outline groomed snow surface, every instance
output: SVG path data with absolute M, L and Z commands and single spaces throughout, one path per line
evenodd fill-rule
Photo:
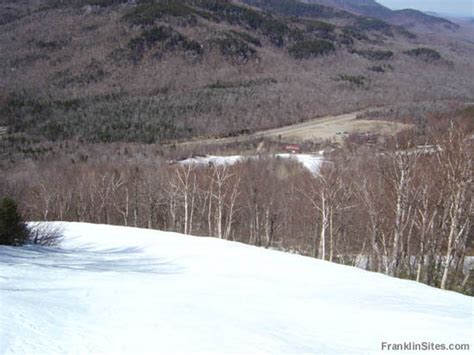
M 71 354 L 214 353 L 272 353 L 357 354 L 401 353 L 381 351 L 381 342 L 395 343 L 404 342 L 471 343 L 473 333 L 473 298 L 416 283 L 296 255 L 210 238 L 190 237 L 172 233 L 111 226 L 63 222 L 65 237 L 60 248 L 26 247 L 0 247 L 0 354 Z

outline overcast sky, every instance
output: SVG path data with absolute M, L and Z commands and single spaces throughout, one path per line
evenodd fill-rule
M 454 14 L 468 16 L 474 16 L 474 0 L 376 0 L 381 4 L 393 9 L 412 8 L 418 9 L 424 11 L 431 11 L 448 14 Z

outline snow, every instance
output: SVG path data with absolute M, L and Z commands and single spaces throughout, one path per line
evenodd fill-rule
M 319 170 L 320 166 L 323 161 L 323 157 L 322 156 L 306 154 L 276 154 L 276 157 L 286 159 L 294 159 L 304 166 L 307 170 L 313 173 L 317 173 Z
M 412 282 L 301 256 L 210 238 L 189 237 L 174 233 L 111 226 L 76 223 L 61 223 L 65 236 L 59 248 L 28 246 L 20 248 L 0 246 L 0 354 L 79 354 L 203 353 L 246 353 L 381 354 L 381 342 L 397 343 L 402 342 L 468 343 L 472 341 L 473 323 L 473 298 Z
M 207 165 L 211 164 L 216 165 L 232 165 L 245 160 L 245 157 L 241 155 L 225 156 L 205 155 L 207 156 L 197 156 L 185 159 L 178 162 L 185 165 L 189 164 L 202 165 Z
M 301 164 L 312 173 L 317 173 L 323 160 L 321 152 L 317 155 L 313 154 L 295 154 L 281 153 L 267 156 L 263 155 L 257 156 L 245 156 L 241 155 L 225 156 L 208 155 L 204 156 L 198 156 L 179 161 L 180 164 L 210 165 L 209 164 L 220 166 L 227 165 L 232 165 L 250 159 L 256 159 L 268 157 L 272 157 L 284 159 L 293 159 Z

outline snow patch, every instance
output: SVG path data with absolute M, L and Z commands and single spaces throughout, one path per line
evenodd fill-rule
M 188 164 L 203 165 L 211 165 L 209 164 L 220 166 L 227 165 L 231 165 L 251 159 L 254 160 L 261 158 L 271 157 L 285 159 L 293 159 L 301 164 L 312 173 L 317 173 L 323 160 L 322 154 L 317 155 L 311 154 L 300 154 L 278 153 L 280 154 L 257 156 L 245 156 L 241 155 L 225 156 L 205 155 L 207 156 L 198 156 L 179 161 L 178 163 L 186 165 Z

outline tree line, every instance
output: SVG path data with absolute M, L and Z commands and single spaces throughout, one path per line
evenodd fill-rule
M 87 161 L 72 163 L 58 161 L 8 173 L 2 181 L 2 193 L 15 197 L 28 220 L 52 220 L 102 223 L 174 231 L 186 234 L 209 236 L 292 252 L 418 281 L 445 289 L 452 289 L 473 294 L 472 265 L 469 271 L 467 259 L 472 253 L 472 173 L 473 151 L 472 128 L 458 120 L 440 119 L 426 132 L 405 132 L 372 145 L 353 143 L 348 139 L 343 147 L 327 155 L 317 174 L 311 173 L 295 161 L 264 155 L 256 159 L 245 159 L 233 165 L 203 165 L 172 163 L 162 160 L 145 163 L 137 161 Z

